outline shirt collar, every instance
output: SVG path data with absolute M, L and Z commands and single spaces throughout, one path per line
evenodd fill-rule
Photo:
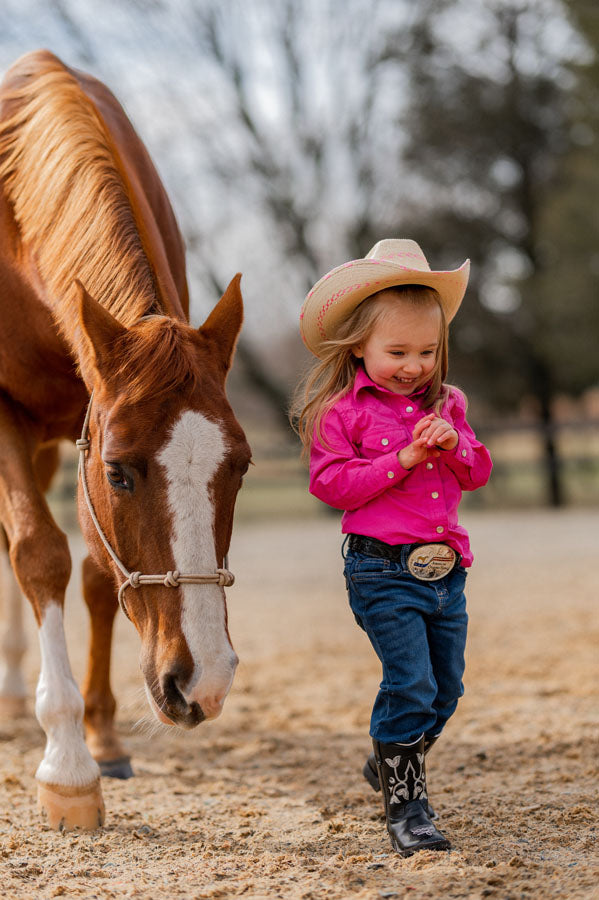
M 353 396 L 355 400 L 359 393 L 363 390 L 371 388 L 386 393 L 393 393 L 385 388 L 381 387 L 373 382 L 368 375 L 362 364 L 360 364 L 356 370 L 353 386 Z
M 361 363 L 356 371 L 352 392 L 354 400 L 357 399 L 358 394 L 364 390 L 373 389 L 378 392 L 396 397 L 403 400 L 407 403 L 413 401 L 420 402 L 429 386 L 430 382 L 424 385 L 411 395 L 401 395 L 396 393 L 373 382 L 366 372 L 366 371 Z

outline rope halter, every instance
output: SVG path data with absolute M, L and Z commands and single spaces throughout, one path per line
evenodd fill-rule
M 162 585 L 167 587 L 176 588 L 183 584 L 216 584 L 222 587 L 228 587 L 234 584 L 234 575 L 227 569 L 229 557 L 225 556 L 223 568 L 217 568 L 215 572 L 210 574 L 184 574 L 176 570 L 169 571 L 164 574 L 143 574 L 138 571 L 129 571 L 117 555 L 105 535 L 95 513 L 89 492 L 85 469 L 85 456 L 90 447 L 90 441 L 88 436 L 93 394 L 92 390 L 83 425 L 81 436 L 75 443 L 79 453 L 78 476 L 81 481 L 86 502 L 92 521 L 105 548 L 113 561 L 125 578 L 119 587 L 118 596 L 118 601 L 126 616 L 130 619 L 124 600 L 124 593 L 128 586 L 135 589 L 143 585 Z

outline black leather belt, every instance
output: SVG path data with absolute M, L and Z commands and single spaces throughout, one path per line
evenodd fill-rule
M 349 549 L 371 556 L 379 558 L 385 558 L 400 561 L 406 554 L 406 547 L 409 554 L 418 544 L 404 544 L 392 545 L 378 539 L 356 534 L 349 534 Z
M 396 561 L 404 565 L 411 574 L 419 580 L 426 581 L 436 581 L 448 575 L 461 562 L 462 556 L 450 546 L 442 543 L 410 544 L 391 545 L 378 539 L 356 534 L 349 534 L 349 549 L 372 557 L 383 558 Z

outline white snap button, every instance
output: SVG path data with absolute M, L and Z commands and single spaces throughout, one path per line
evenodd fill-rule
M 411 406 L 407 406 L 406 408 L 406 412 L 408 413 L 412 413 L 413 411 L 413 407 Z
M 388 471 L 387 476 L 387 477 L 391 479 L 395 477 L 395 473 L 393 471 Z
M 431 495 L 433 499 L 437 499 L 439 497 L 439 493 L 435 491 L 434 493 L 433 491 Z
M 436 531 L 438 532 L 436 533 L 441 533 L 444 531 L 444 527 L 442 526 L 437 526 Z
M 381 439 L 381 443 L 383 446 L 387 446 L 389 443 L 389 439 L 387 438 L 383 438 Z
M 433 463 L 429 462 L 426 463 L 426 468 L 429 470 L 433 469 Z
M 467 450 L 465 449 L 464 448 L 461 452 L 462 457 L 466 457 L 467 455 Z

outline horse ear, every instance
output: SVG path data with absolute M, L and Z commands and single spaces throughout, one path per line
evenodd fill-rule
M 113 367 L 110 363 L 111 349 L 117 339 L 128 330 L 120 323 L 97 301 L 90 295 L 80 281 L 75 280 L 79 303 L 79 319 L 86 352 L 81 353 L 83 375 L 86 382 L 92 373 L 86 371 L 85 359 L 89 359 L 92 368 L 94 367 L 104 380 L 107 380 Z
M 225 372 L 229 372 L 232 362 L 235 348 L 243 320 L 243 301 L 240 287 L 241 273 L 237 273 L 216 305 L 202 326 L 198 330 L 214 344 L 216 353 L 220 356 Z

